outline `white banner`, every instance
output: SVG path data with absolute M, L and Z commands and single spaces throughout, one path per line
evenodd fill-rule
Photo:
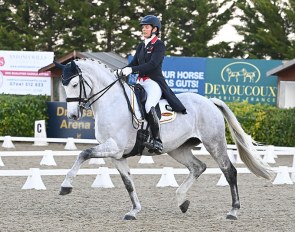
M 22 51 L 0 51 L 0 94 L 13 94 L 24 95 L 28 94 L 35 95 L 51 95 L 51 81 L 50 72 L 37 73 L 39 69 L 52 63 L 53 62 L 54 52 L 44 52 Z

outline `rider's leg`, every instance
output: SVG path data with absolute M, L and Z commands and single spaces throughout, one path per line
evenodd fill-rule
M 158 103 L 162 95 L 162 93 L 161 89 L 158 84 L 154 81 L 150 79 L 149 79 L 141 83 L 147 93 L 147 99 L 145 107 L 146 111 L 148 114 L 147 121 L 148 119 L 151 129 L 151 131 L 153 138 L 152 142 L 146 142 L 144 145 L 150 150 L 148 151 L 152 153 L 154 152 L 161 153 L 163 148 L 162 142 L 160 138 L 160 122 L 155 110 L 155 107 Z
M 154 81 L 150 79 L 147 79 L 147 80 L 139 82 L 145 90 L 147 94 L 147 98 L 146 102 L 145 107 L 147 113 L 150 112 L 151 107 L 156 106 L 160 100 L 162 96 L 162 91 L 159 85 Z
M 144 145 L 148 148 L 150 153 L 154 153 L 154 152 L 158 153 L 162 153 L 163 146 L 162 143 L 160 136 L 160 124 L 159 119 L 156 113 L 155 107 L 152 107 L 148 115 L 148 120 L 150 124 L 151 131 L 153 138 L 154 139 L 150 142 L 145 142 Z

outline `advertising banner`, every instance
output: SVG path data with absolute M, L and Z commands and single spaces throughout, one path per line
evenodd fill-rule
M 165 57 L 163 64 L 163 73 L 167 83 L 174 93 L 192 92 L 197 93 L 204 96 L 205 77 L 204 72 L 205 74 L 205 64 L 206 58 L 182 57 Z
M 273 60 L 254 60 L 238 59 L 204 58 L 174 57 L 165 57 L 163 68 L 163 73 L 168 84 L 175 93 L 186 92 L 194 92 L 209 98 L 214 97 L 218 98 L 226 102 L 243 101 L 247 101 L 250 103 L 258 103 L 272 105 L 276 105 L 277 91 L 277 76 L 266 77 L 266 72 L 280 65 L 283 61 Z M 84 117 L 78 121 L 68 120 L 66 110 L 66 103 L 62 102 L 48 102 L 48 109 L 49 119 L 47 129 L 47 137 L 65 138 L 69 137 L 87 139 L 95 139 L 93 112 L 90 110 L 84 110 Z M 129 75 L 129 82 L 134 83 L 136 80 L 136 75 Z
M 205 97 L 215 97 L 227 102 L 240 101 L 247 101 L 252 104 L 259 103 L 263 104 L 276 105 L 277 91 L 277 76 L 266 77 L 266 72 L 280 65 L 283 61 L 273 60 L 251 60 L 211 58 L 213 59 L 207 59 L 206 64 L 206 70 Z
M 205 68 L 205 64 L 206 58 L 182 57 L 165 57 L 163 62 L 163 66 L 162 68 L 165 79 L 171 90 L 175 93 L 191 92 L 198 93 L 204 96 L 205 76 L 204 78 Z M 129 84 L 135 84 L 137 77 L 137 75 L 130 75 L 129 80 Z M 127 61 L 131 62 L 132 56 L 129 56 Z
M 28 94 L 35 95 L 51 95 L 51 81 L 50 72 L 37 73 L 39 69 L 53 62 L 54 52 L 46 52 L 24 51 L 0 51 L 0 94 L 13 94 L 24 95 Z
M 47 137 L 52 138 L 66 138 L 70 137 L 80 139 L 95 139 L 94 121 L 93 114 L 91 110 L 83 110 L 83 117 L 78 121 L 71 120 L 67 118 L 67 110 L 65 102 L 47 102 L 48 110 L 48 114 L 49 118 L 47 122 Z

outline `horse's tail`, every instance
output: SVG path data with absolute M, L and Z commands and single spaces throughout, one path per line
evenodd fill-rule
M 253 144 L 254 141 L 251 139 L 250 135 L 246 134 L 237 119 L 234 114 L 226 104 L 222 101 L 218 99 L 214 98 L 209 98 L 219 109 L 223 114 L 225 118 L 228 123 L 231 135 L 236 145 L 241 159 L 253 174 L 268 179 L 272 179 L 273 173 L 270 166 L 266 163 L 263 162 L 259 156 L 255 154 L 256 150 Z

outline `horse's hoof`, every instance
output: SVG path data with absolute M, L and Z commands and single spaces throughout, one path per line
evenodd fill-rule
M 237 218 L 238 208 L 232 208 L 227 214 L 226 219 L 233 220 L 237 220 Z
M 66 195 L 71 193 L 72 191 L 72 187 L 61 187 L 59 194 L 60 195 Z
M 130 215 L 125 215 L 124 218 L 124 220 L 136 220 L 136 218 L 134 216 Z
M 237 220 L 237 216 L 229 214 L 227 214 L 226 219 L 233 220 Z
M 187 211 L 190 204 L 190 201 L 188 200 L 184 201 L 179 207 L 181 209 L 182 213 L 186 213 L 186 211 Z

